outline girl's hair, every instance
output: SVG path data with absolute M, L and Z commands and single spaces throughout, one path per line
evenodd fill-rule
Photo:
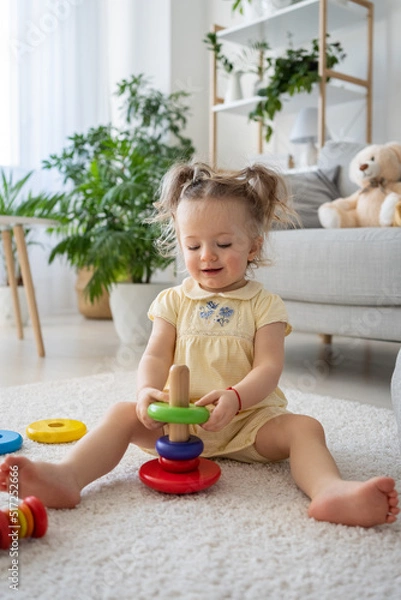
M 266 235 L 270 230 L 273 222 L 290 223 L 294 213 L 287 205 L 288 195 L 284 180 L 277 172 L 260 164 L 256 164 L 237 171 L 216 171 L 204 163 L 179 163 L 175 165 L 167 172 L 162 181 L 159 200 L 154 204 L 156 211 L 153 221 L 162 224 L 162 234 L 157 243 L 160 252 L 166 256 L 175 255 L 177 248 L 175 222 L 177 208 L 182 199 L 198 201 L 211 198 L 217 199 L 240 200 L 245 204 L 249 212 L 249 220 L 246 224 L 251 238 Z M 259 254 L 252 262 L 254 266 L 268 262 L 262 257 L 262 247 Z

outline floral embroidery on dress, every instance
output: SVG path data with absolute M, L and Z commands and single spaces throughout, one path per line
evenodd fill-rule
M 200 306 L 200 317 L 203 319 L 209 319 L 214 312 L 218 306 L 218 304 L 212 301 L 208 301 L 206 304 L 206 307 L 202 306 Z
M 206 306 L 200 306 L 200 316 L 202 319 L 209 320 L 213 315 L 212 321 L 217 323 L 223 326 L 228 323 L 229 323 L 230 319 L 234 313 L 233 309 L 227 306 L 220 307 L 220 309 L 216 312 L 220 304 L 211 300 L 206 303 Z

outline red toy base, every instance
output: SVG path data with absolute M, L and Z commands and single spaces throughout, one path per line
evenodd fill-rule
M 198 468 L 199 464 L 199 458 L 188 460 L 171 460 L 164 458 L 160 456 L 158 460 L 163 470 L 175 473 L 185 473 L 193 471 Z
M 197 469 L 186 473 L 175 473 L 164 470 L 157 459 L 144 463 L 139 470 L 139 477 L 144 484 L 151 488 L 161 492 L 175 494 L 187 494 L 197 492 L 212 486 L 217 482 L 221 474 L 220 468 L 216 463 L 204 458 L 199 458 L 199 465 Z

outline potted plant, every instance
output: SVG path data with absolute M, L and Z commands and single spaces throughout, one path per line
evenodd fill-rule
M 124 127 L 117 128 L 111 125 L 92 128 L 85 134 L 75 134 L 69 138 L 69 144 L 59 155 L 52 155 L 43 164 L 45 169 L 57 168 L 71 188 L 63 194 L 57 207 L 60 226 L 55 229 L 63 238 L 52 250 L 49 260 L 53 261 L 56 256 L 62 256 L 76 269 L 89 269 L 91 274 L 84 293 L 92 303 L 106 291 L 111 293 L 110 303 L 117 332 L 127 340 L 128 325 L 117 325 L 120 309 L 113 309 L 114 300 L 126 283 L 139 284 L 144 292 L 144 284 L 150 285 L 156 271 L 165 269 L 173 260 L 161 257 L 155 245 L 160 233 L 158 224 L 148 222 L 162 177 L 174 161 L 191 159 L 194 149 L 190 139 L 183 135 L 189 110 L 185 100 L 188 94 L 182 91 L 166 95 L 152 88 L 144 74 L 120 81 L 115 94 L 123 100 Z M 130 313 L 139 312 L 135 302 L 131 300 Z
M 262 17 L 267 6 L 267 0 L 230 0 L 232 3 L 232 11 L 234 14 L 237 10 L 241 15 L 244 15 L 247 20 L 253 20 Z
M 296 49 L 292 47 L 291 38 L 289 34 L 289 46 L 281 56 L 275 56 L 265 52 L 270 50 L 269 44 L 263 41 L 251 44 L 249 50 L 244 51 L 232 59 L 228 59 L 223 52 L 223 44 L 218 41 L 217 33 L 209 32 L 202 41 L 208 45 L 208 49 L 214 52 L 217 63 L 228 73 L 236 72 L 236 68 L 240 68 L 242 72 L 254 73 L 258 75 L 257 94 L 261 99 L 249 114 L 250 119 L 262 124 L 266 142 L 270 141 L 273 131 L 272 123 L 276 115 L 283 107 L 283 98 L 302 92 L 311 93 L 314 85 L 320 81 L 319 68 L 319 40 L 316 38 L 312 40 L 310 49 L 303 47 Z M 340 42 L 328 42 L 326 46 L 326 64 L 329 69 L 340 63 L 346 56 Z M 252 54 L 258 50 L 259 60 L 257 64 Z M 266 74 L 269 78 L 267 84 L 263 84 Z M 331 37 L 327 33 L 327 38 Z
M 301 0 L 232 0 L 232 11 L 234 14 L 237 10 L 242 15 L 248 16 L 249 19 L 256 19 L 262 17 L 271 12 L 288 6 L 292 3 L 294 3 Z
M 291 45 L 287 48 L 283 55 L 278 57 L 266 56 L 267 70 L 271 75 L 267 86 L 258 90 L 258 95 L 262 98 L 255 108 L 249 115 L 250 119 L 262 124 L 264 129 L 266 142 L 270 141 L 273 131 L 272 123 L 277 112 L 281 111 L 283 106 L 283 97 L 287 95 L 291 96 L 301 92 L 311 93 L 314 85 L 320 81 L 319 68 L 319 41 L 316 37 L 311 43 L 311 49 L 303 48 L 293 49 Z M 326 43 L 326 66 L 331 69 L 346 57 L 340 42 Z
M 209 50 L 213 52 L 218 65 L 230 79 L 225 98 L 225 101 L 228 102 L 242 98 L 242 91 L 240 81 L 241 76 L 246 73 L 257 75 L 257 85 L 259 86 L 266 72 L 266 66 L 264 62 L 264 52 L 270 49 L 269 43 L 263 41 L 259 41 L 249 44 L 249 48 L 243 50 L 232 58 L 228 58 L 223 52 L 223 44 L 219 42 L 216 32 L 210 32 L 205 35 L 203 41 Z
M 0 174 L 0 216 L 9 216 L 54 218 L 53 208 L 58 199 L 58 195 L 34 195 L 29 191 L 25 191 L 27 185 L 33 174 L 32 170 L 15 181 L 12 169 L 7 173 L 6 169 L 1 169 Z M 0 279 L 0 325 L 14 325 L 14 312 L 9 279 L 3 254 L 3 246 L 0 245 L 0 257 L 2 255 Z M 25 294 L 23 294 L 22 288 L 23 284 L 21 274 L 16 255 L 14 240 L 12 239 L 15 273 L 18 289 L 18 296 L 21 313 L 22 324 L 26 324 L 28 317 L 28 312 Z M 25 239 L 28 245 L 35 243 L 32 238 L 30 230 L 25 228 Z

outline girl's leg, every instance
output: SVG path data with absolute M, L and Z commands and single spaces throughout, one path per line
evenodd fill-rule
M 286 414 L 275 418 L 264 425 L 258 432 L 255 445 L 258 452 L 271 460 L 290 459 L 291 472 L 296 483 L 311 499 L 308 514 L 315 519 L 348 525 L 372 526 L 378 524 L 394 522 L 399 511 L 397 494 L 394 480 L 388 477 L 377 477 L 364 482 L 342 480 L 336 464 L 326 445 L 324 432 L 320 423 L 312 418 L 300 415 Z
M 132 442 L 145 447 L 152 448 L 160 434 L 159 430 L 153 431 L 146 429 L 137 417 L 135 404 L 126 402 L 114 405 L 106 414 L 99 426 L 79 440 L 61 462 L 55 464 L 51 463 L 33 462 L 23 456 L 13 455 L 8 456 L 0 467 L 0 489 L 7 492 L 9 472 L 12 466 L 18 466 L 18 484 L 20 497 L 35 495 L 41 499 L 47 507 L 64 508 L 72 507 L 79 503 L 81 490 L 87 485 L 113 469 L 121 460 L 128 446 Z

